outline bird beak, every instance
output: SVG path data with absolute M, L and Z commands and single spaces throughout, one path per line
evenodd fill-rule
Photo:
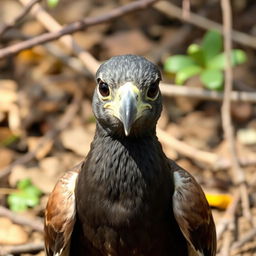
M 137 86 L 130 82 L 125 83 L 125 84 L 118 88 L 117 92 L 116 92 L 114 100 L 105 104 L 104 107 L 110 109 L 114 116 L 118 118 L 122 123 L 124 128 L 125 135 L 128 136 L 130 133 L 133 124 L 138 118 L 142 116 L 142 112 L 146 109 L 152 109 L 151 105 L 143 102 L 141 93 Z

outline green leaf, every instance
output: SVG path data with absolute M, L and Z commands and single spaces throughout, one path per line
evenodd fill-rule
M 173 55 L 175 56 L 168 57 L 165 62 L 164 65 L 164 70 L 167 72 L 173 73 L 177 73 L 180 70 L 186 67 L 191 66 L 195 64 L 194 60 L 190 57 L 185 55 Z
M 17 185 L 17 188 L 21 190 L 22 190 L 30 186 L 32 186 L 31 180 L 27 178 L 20 180 Z
M 232 66 L 236 66 L 236 65 L 244 63 L 247 59 L 246 54 L 243 50 L 235 49 L 231 51 L 231 58 Z M 210 69 L 225 69 L 225 62 L 226 64 L 225 57 L 225 53 L 222 53 L 218 55 L 209 62 L 207 67 Z
M 175 83 L 180 85 L 184 84 L 185 81 L 191 77 L 196 75 L 200 73 L 202 70 L 203 69 L 199 66 L 195 65 L 191 66 L 189 66 L 184 68 L 177 72 L 175 79 Z
M 208 31 L 205 35 L 202 42 L 202 48 L 204 55 L 205 59 L 205 63 L 209 62 L 214 57 L 221 52 L 223 43 L 221 34 L 217 31 L 211 30 L 212 31 Z
M 21 199 L 21 197 L 18 193 L 14 193 L 10 195 L 7 198 L 7 202 L 9 206 L 12 211 L 19 212 L 24 211 L 28 209 L 28 207 L 25 201 Z
M 220 70 L 211 70 L 207 69 L 201 73 L 200 78 L 202 82 L 208 89 L 215 90 L 219 90 L 223 89 L 223 85 L 224 79 L 223 72 Z
M 47 3 L 50 8 L 54 8 L 58 5 L 59 1 L 60 0 L 47 0 Z
M 29 207 L 34 207 L 39 204 L 42 193 L 39 189 L 32 184 L 30 179 L 23 179 L 18 182 L 17 187 L 20 191 L 10 194 L 7 199 L 7 202 L 11 210 L 16 211 L 23 211 L 25 210 Z
M 188 55 L 193 59 L 194 59 L 195 63 L 196 63 L 201 66 L 204 66 L 205 64 L 204 54 L 202 49 L 200 45 L 196 44 L 192 44 L 188 47 L 187 51 Z

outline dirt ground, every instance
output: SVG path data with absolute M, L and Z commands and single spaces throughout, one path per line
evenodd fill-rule
M 91 107 L 92 94 L 95 86 L 94 78 L 77 57 L 68 50 L 58 40 L 20 52 L 16 55 L 0 59 L 0 206 L 0 254 L 5 255 L 13 249 L 18 248 L 14 255 L 32 255 L 33 247 L 26 253 L 19 253 L 18 246 L 26 244 L 40 246 L 43 240 L 42 221 L 48 195 L 59 177 L 67 170 L 83 159 L 89 151 L 95 128 L 95 121 Z M 230 164 L 230 155 L 228 146 L 223 134 L 221 114 L 221 101 L 177 95 L 169 96 L 164 95 L 164 109 L 158 125 L 159 138 L 167 155 L 195 176 L 207 195 L 219 194 L 217 199 L 209 199 L 218 231 L 225 226 L 226 220 L 229 224 L 218 240 L 218 255 L 232 255 L 249 256 L 256 255 L 256 160 L 256 101 L 232 102 L 231 113 L 239 157 L 243 164 L 242 170 L 245 176 L 249 207 L 243 204 L 246 200 L 239 200 L 239 186 L 234 184 L 235 177 Z M 131 53 L 145 56 L 160 66 L 163 76 L 163 83 L 174 84 L 174 77 L 163 72 L 163 66 L 167 57 L 177 54 L 186 54 L 187 47 L 193 43 L 200 43 L 205 32 L 202 28 L 184 22 L 179 19 L 169 17 L 155 8 L 150 8 L 121 17 L 114 21 L 94 26 L 73 35 L 76 42 L 98 60 L 103 61 L 115 55 Z M 46 1 L 41 2 L 49 14 L 62 24 L 68 24 L 88 16 L 94 16 L 106 13 L 118 6 L 132 2 L 128 0 L 95 1 L 91 0 L 60 0 L 56 8 L 46 7 Z M 247 56 L 247 62 L 233 68 L 234 76 L 234 90 L 252 93 L 256 92 L 255 58 L 256 52 L 255 48 L 234 41 L 233 48 L 243 49 Z M 6 198 L 17 191 L 17 182 L 28 177 L 34 185 L 42 191 L 39 204 L 22 212 L 5 211 L 9 206 Z M 256 2 L 252 0 L 232 0 L 234 29 L 256 38 L 255 16 L 256 12 Z M 45 32 L 44 26 L 32 15 L 27 15 L 17 26 L 7 31 L 0 39 L 0 49 L 10 45 Z M 190 0 L 191 11 L 221 24 L 222 18 L 219 0 Z M 1 0 L 0 5 L 0 25 L 12 22 L 23 8 L 18 0 Z M 204 88 L 198 77 L 193 77 L 186 82 L 183 88 Z M 181 8 L 181 1 L 174 0 L 168 2 Z M 44 255 L 44 252 L 35 248 L 33 255 Z M 183 142 L 180 146 L 172 140 L 173 138 Z M 192 152 L 189 156 L 186 152 L 187 144 Z M 224 253 L 226 247 L 231 247 L 229 254 Z M 225 158 L 229 164 L 220 163 Z M 210 153 L 209 158 L 203 153 Z M 220 160 L 211 161 L 212 157 Z M 28 226 L 24 220 L 29 220 Z M 2 174 L 7 171 L 7 175 Z

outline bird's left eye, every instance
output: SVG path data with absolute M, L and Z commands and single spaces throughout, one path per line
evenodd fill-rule
M 147 97 L 151 99 L 155 99 L 157 96 L 159 92 L 159 84 L 160 80 L 158 78 L 154 83 L 150 84 L 150 86 L 147 92 Z

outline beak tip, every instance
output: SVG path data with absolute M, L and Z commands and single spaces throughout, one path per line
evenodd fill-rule
M 124 127 L 125 136 L 128 136 L 130 133 L 130 129 L 128 129 Z

